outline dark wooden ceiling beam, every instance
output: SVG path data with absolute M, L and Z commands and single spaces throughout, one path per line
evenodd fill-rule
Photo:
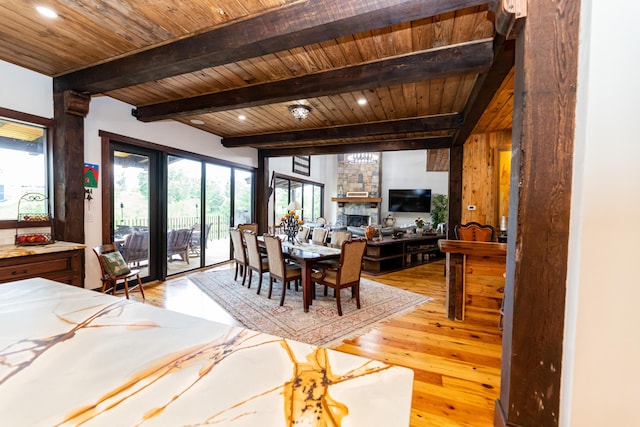
M 506 77 L 509 73 L 515 62 L 515 42 L 512 40 L 505 41 L 504 36 L 497 35 L 494 40 L 494 61 L 489 71 L 479 75 L 468 99 L 464 113 L 464 121 L 461 127 L 454 136 L 453 146 L 463 145 L 475 127 L 478 121 L 489 105 Z
M 323 155 L 364 152 L 378 152 L 408 150 L 430 149 L 435 148 L 447 148 L 451 146 L 452 140 L 452 136 L 446 136 L 442 137 L 412 138 L 403 139 L 370 141 L 357 143 L 346 143 L 326 145 L 301 146 L 266 149 L 258 149 L 266 157 L 280 157 L 296 155 Z
M 486 4 L 488 0 L 357 0 L 310 0 L 291 4 L 257 16 L 117 59 L 60 76 L 54 78 L 54 88 L 56 92 L 71 90 L 93 94 L 101 93 L 242 60 L 333 39 L 363 31 L 375 29 L 475 6 Z
M 418 132 L 426 132 L 456 129 L 462 125 L 462 115 L 457 113 L 446 114 L 368 123 L 293 131 L 222 138 L 222 145 L 226 147 L 258 147 L 275 143 L 288 143 L 337 139 L 344 139 L 386 135 L 387 134 L 398 134 Z
M 141 121 L 148 122 L 166 119 L 172 119 L 233 109 L 253 107 L 303 98 L 311 98 L 390 86 L 461 75 L 482 73 L 488 71 L 493 61 L 493 39 L 485 39 L 421 51 L 386 59 L 298 77 L 290 79 L 251 86 L 167 102 L 139 107 L 132 114 Z

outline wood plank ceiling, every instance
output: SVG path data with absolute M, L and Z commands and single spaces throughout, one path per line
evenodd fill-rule
M 251 146 L 265 151 L 269 156 L 446 147 L 462 143 L 475 128 L 484 132 L 511 128 L 511 102 L 513 90 L 513 45 L 495 33 L 492 1 L 470 0 L 221 0 L 178 0 L 171 2 L 108 0 L 43 1 L 59 15 L 54 20 L 38 15 L 32 2 L 8 2 L 0 4 L 0 59 L 54 77 L 54 89 L 109 96 L 136 107 L 132 112 L 140 121 L 175 120 L 222 137 L 225 147 Z M 296 120 L 286 108 L 298 102 L 312 108 L 308 119 Z

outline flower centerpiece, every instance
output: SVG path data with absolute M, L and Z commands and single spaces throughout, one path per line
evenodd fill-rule
M 416 227 L 420 229 L 422 229 L 423 228 L 425 224 L 425 220 L 423 218 L 419 217 L 415 220 Z
M 295 236 L 303 222 L 300 218 L 295 212 L 295 210 L 290 210 L 280 219 L 281 223 L 280 225 L 284 232 L 288 237 L 289 241 L 293 242 Z

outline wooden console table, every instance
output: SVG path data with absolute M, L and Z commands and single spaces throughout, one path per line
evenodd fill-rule
M 385 236 L 382 241 L 374 240 L 367 241 L 367 245 L 363 261 L 364 263 L 363 270 L 367 273 L 375 275 L 410 267 L 429 262 L 432 256 L 436 256 L 440 254 L 440 250 L 438 247 L 438 241 L 445 238 L 444 234 L 432 234 L 414 235 L 416 237 L 409 237 L 393 238 L 389 236 Z
M 506 255 L 507 247 L 505 243 L 446 240 L 442 239 L 438 243 L 441 251 L 446 253 L 447 257 L 446 273 L 447 277 L 447 310 L 448 318 L 478 323 L 498 325 L 505 283 L 504 274 L 506 267 Z
M 84 245 L 76 243 L 58 241 L 49 245 L 32 246 L 0 245 L 0 283 L 4 283 L 27 278 L 41 277 L 80 287 L 84 287 Z

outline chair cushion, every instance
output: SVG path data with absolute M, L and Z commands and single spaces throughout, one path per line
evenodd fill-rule
M 337 281 L 337 275 L 336 271 L 332 270 L 325 270 L 318 272 L 312 273 L 312 280 L 317 281 L 315 280 L 320 281 L 324 283 L 327 283 L 335 285 Z
M 130 273 L 131 271 L 120 252 L 111 252 L 104 254 L 100 255 L 103 261 L 104 267 L 108 274 L 112 277 L 117 277 L 125 275 Z

